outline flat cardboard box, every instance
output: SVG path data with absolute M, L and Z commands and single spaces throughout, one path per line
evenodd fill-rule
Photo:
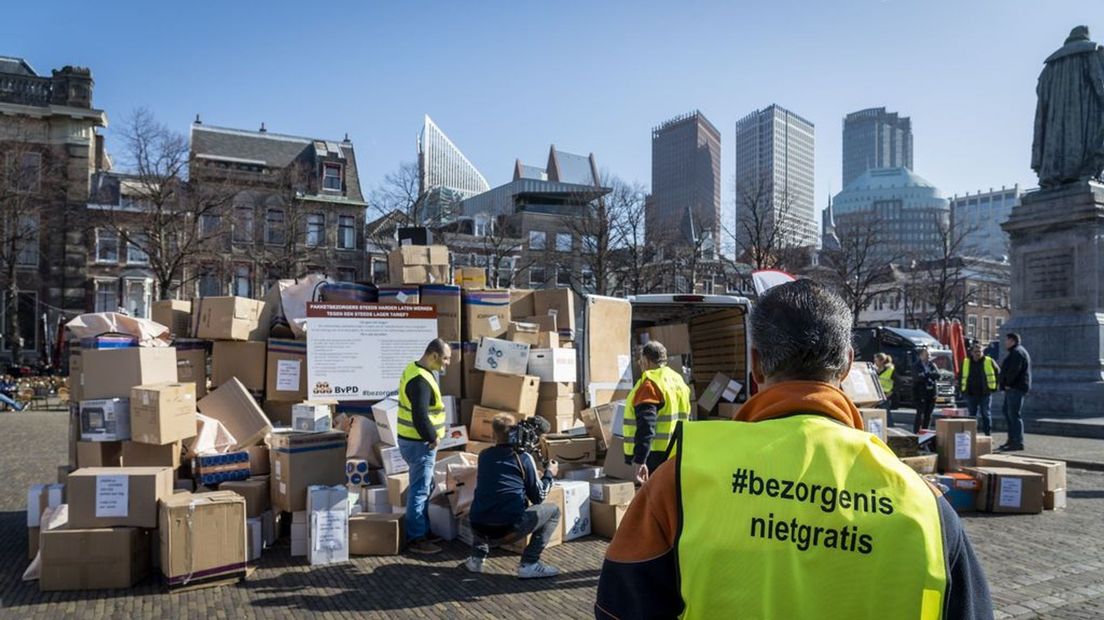
M 443 396 L 452 396 L 458 399 L 463 398 L 463 377 L 464 379 L 463 349 L 460 342 L 450 342 L 451 354 L 451 359 L 450 366 L 439 376 L 439 388 Z
M 512 317 L 527 317 L 535 314 L 535 307 L 533 301 L 533 289 L 510 289 L 510 308 Z
M 571 396 L 577 394 L 575 382 L 546 382 L 542 381 L 539 391 L 539 400 L 548 400 L 562 397 Z
M 978 510 L 998 513 L 1035 514 L 1043 511 L 1044 491 L 1043 475 L 1022 469 L 1003 467 L 975 467 L 966 470 L 980 479 L 980 488 L 977 501 Z
M 876 436 L 884 442 L 886 441 L 887 416 L 885 409 L 873 409 L 865 408 L 859 410 L 861 416 L 864 424 L 864 430 Z
M 158 300 L 151 305 L 151 317 L 153 321 L 169 328 L 171 336 L 186 337 L 190 335 L 192 303 L 190 300 Z
M 591 500 L 590 503 L 590 515 L 593 534 L 603 538 L 612 539 L 616 532 L 627 510 L 627 506 L 606 504 Z
M 298 402 L 304 400 L 308 397 L 307 380 L 308 373 L 307 364 L 307 346 L 304 340 L 270 338 L 267 343 L 265 382 L 264 387 L 266 401 Z
M 130 421 L 129 398 L 110 398 L 108 399 L 86 400 L 80 402 L 80 418 L 81 440 L 88 441 L 118 441 L 127 440 L 131 438 Z
M 533 349 L 529 350 L 528 369 L 528 374 L 538 376 L 542 382 L 555 382 L 562 383 L 575 381 L 577 376 L 576 350 L 570 349 L 550 348 L 552 349 Z
M 634 497 L 636 491 L 634 482 L 605 478 L 590 481 L 590 499 L 595 502 L 613 505 L 628 505 Z
M 377 556 L 396 555 L 400 553 L 405 534 L 404 525 L 404 514 L 395 514 L 362 513 L 349 518 L 348 524 L 349 530 L 349 555 L 373 555 Z
M 454 270 L 454 277 L 455 283 L 465 290 L 481 290 L 486 288 L 487 282 L 485 269 L 477 267 L 456 267 Z
M 699 407 L 707 411 L 712 410 L 720 401 L 734 402 L 742 389 L 742 384 L 722 373 L 716 373 L 711 381 L 698 400 Z
M 623 452 L 624 438 L 617 436 L 613 436 L 609 445 L 603 464 L 603 469 L 607 478 L 631 481 L 635 480 L 635 469 L 629 464 L 625 463 L 625 456 Z
M 976 444 L 977 424 L 976 419 L 957 419 L 941 418 L 936 421 L 936 444 L 939 457 L 939 467 L 941 471 L 952 472 L 965 467 L 973 467 L 977 462 Z
M 935 474 L 937 469 L 937 455 L 933 454 L 910 457 L 901 457 L 900 460 L 905 464 L 920 474 Z
M 42 532 L 40 537 L 41 569 L 38 588 L 42 591 L 122 589 L 130 587 L 146 578 L 150 568 L 150 532 L 134 527 L 102 528 L 78 528 L 71 526 L 64 529 L 55 529 Z
M 346 458 L 346 438 L 344 433 L 337 431 L 314 433 L 291 431 L 273 432 L 269 438 L 271 461 L 270 487 L 273 507 L 286 512 L 298 512 L 306 509 L 307 490 L 310 485 L 338 485 L 344 483 L 344 470 Z
M 505 335 L 511 318 L 510 305 L 510 292 L 505 290 L 464 290 L 462 294 L 462 339 L 467 342 L 476 341 L 483 337 L 500 338 Z
M 595 463 L 598 458 L 596 440 L 592 437 L 574 437 L 545 435 L 543 440 L 544 453 L 548 459 L 567 464 L 586 464 Z
M 533 294 L 534 315 L 556 316 L 558 332 L 563 336 L 574 339 L 575 329 L 575 306 L 574 293 L 568 288 L 537 289 Z
M 612 431 L 614 416 L 617 406 L 611 402 L 600 406 L 582 410 L 580 415 L 589 436 L 595 439 L 599 450 L 605 450 L 610 448 L 613 435 Z
M 1045 510 L 1050 510 L 1065 509 L 1067 506 L 1067 498 L 1066 489 L 1059 489 L 1052 491 L 1045 491 L 1044 496 L 1043 505 Z
M 537 347 L 540 341 L 540 326 L 535 323 L 520 322 L 515 320 L 510 322 L 506 337 L 509 341 L 527 344 L 531 347 Z
M 76 441 L 77 458 L 75 463 L 78 468 L 95 467 L 120 467 L 122 463 L 122 442 L 116 441 L 106 442 Z
M 390 475 L 386 479 L 386 483 L 388 495 L 388 500 L 391 506 L 398 507 L 405 507 L 407 503 L 407 494 L 409 486 L 409 477 L 407 473 Z
M 198 298 L 193 301 L 192 337 L 214 340 L 224 340 L 245 341 L 250 340 L 263 341 L 268 337 L 269 327 L 265 319 L 265 301 L 231 296 Z
M 1038 458 L 1009 454 L 993 454 L 977 458 L 977 466 L 1015 468 L 1034 472 L 1043 476 L 1044 491 L 1054 491 L 1067 488 L 1066 461 Z
M 208 354 L 206 341 L 195 340 L 193 345 L 186 346 L 178 342 L 176 346 L 177 372 L 177 381 L 181 383 L 191 383 L 195 385 L 195 396 L 197 400 L 204 397 L 207 393 L 207 382 L 208 378 L 207 363 Z
M 246 518 L 260 517 L 266 511 L 271 510 L 271 501 L 270 480 L 268 476 L 256 476 L 246 480 L 222 482 L 219 486 L 219 491 L 228 491 L 236 493 L 244 498 L 246 503 Z
M 76 529 L 124 526 L 150 528 L 157 527 L 158 502 L 173 495 L 173 469 L 166 467 L 120 467 L 116 468 L 82 468 L 70 474 L 68 480 L 69 526 Z
M 534 376 L 507 374 L 496 372 L 487 372 L 484 378 L 483 391 L 481 405 L 488 408 L 520 413 L 524 418 L 535 414 L 539 393 L 540 380 Z
M 224 341 L 213 342 L 211 385 L 215 388 L 227 382 L 232 378 L 237 378 L 250 392 L 260 392 L 265 391 L 267 343 L 252 341 L 245 342 Z
M 484 337 L 480 341 L 474 361 L 474 368 L 481 371 L 520 375 L 525 375 L 527 370 L 529 357 L 529 345 L 522 343 L 516 343 L 496 338 Z
M 492 425 L 493 418 L 499 414 L 504 413 L 508 413 L 514 416 L 517 421 L 525 417 L 516 412 L 512 412 L 493 409 L 481 406 L 474 406 L 472 414 L 472 419 L 469 430 L 469 438 L 477 441 L 494 442 L 495 440 Z
M 197 431 L 196 414 L 196 387 L 194 383 L 164 383 L 138 386 L 131 390 L 130 399 L 130 416 L 131 436 L 134 441 L 147 444 L 162 445 L 170 444 L 195 436 Z
M 162 503 L 158 531 L 160 540 L 161 571 L 169 587 L 189 586 L 244 576 L 248 557 L 245 498 L 229 490 L 194 494 L 182 493 L 165 499 Z
M 872 407 L 885 400 L 873 363 L 854 361 L 849 373 L 841 383 L 841 388 L 848 397 L 859 407 Z
M 157 445 L 142 443 L 131 441 L 127 441 L 122 443 L 122 455 L 121 462 L 123 467 L 168 467 L 174 470 L 179 468 L 181 464 L 182 442 L 178 441 L 169 444 Z
M 266 435 L 272 431 L 272 425 L 266 415 L 242 383 L 237 378 L 231 378 L 198 402 L 198 408 L 201 413 L 222 423 L 235 439 L 234 449 L 241 449 L 262 443 Z
M 433 284 L 420 286 L 420 303 L 424 305 L 431 305 L 435 307 L 437 312 L 438 337 L 448 342 L 459 342 L 461 338 L 461 287 L 445 284 Z
M 415 305 L 420 303 L 419 287 L 417 283 L 409 284 L 397 284 L 389 286 L 380 286 L 378 289 L 378 299 L 379 303 L 399 304 L 410 304 Z
M 591 531 L 590 496 L 590 486 L 588 481 L 567 481 L 561 480 L 554 482 L 555 486 L 564 490 L 564 509 L 562 515 L 562 522 L 565 542 L 590 535 Z

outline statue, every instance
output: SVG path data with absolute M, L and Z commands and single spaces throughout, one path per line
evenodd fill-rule
M 1088 26 L 1078 26 L 1072 30 L 1064 45 L 1046 59 L 1044 68 L 1039 77 L 1037 88 L 1038 99 L 1035 120 L 1031 168 L 1037 172 L 1041 188 L 1051 188 L 1067 183 L 1099 179 L 1104 167 L 1104 48 L 1090 40 Z

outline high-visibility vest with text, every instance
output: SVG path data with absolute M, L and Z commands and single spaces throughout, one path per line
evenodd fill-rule
M 398 437 L 415 441 L 424 441 L 414 424 L 411 403 L 406 393 L 407 384 L 416 377 L 422 377 L 430 385 L 432 392 L 432 401 L 429 408 L 429 419 L 435 430 L 437 439 L 444 438 L 446 415 L 439 387 L 434 374 L 413 362 L 405 368 L 400 380 L 398 398 L 399 404 L 398 417 Z
M 680 374 L 666 366 L 661 366 L 652 370 L 644 371 L 627 398 L 623 417 L 623 436 L 628 439 L 624 442 L 624 455 L 632 457 L 634 450 L 634 443 L 631 439 L 636 435 L 636 414 L 633 405 L 635 395 L 646 380 L 652 381 L 660 391 L 664 402 L 662 407 L 658 410 L 655 433 L 651 443 L 651 452 L 666 452 L 672 435 L 678 423 L 689 419 L 690 407 L 690 390 Z
M 983 356 L 983 366 L 985 374 L 987 387 L 989 391 L 996 391 L 997 387 L 997 371 L 995 362 L 988 356 Z M 967 356 L 963 362 L 961 374 L 961 392 L 965 393 L 967 391 L 969 374 L 972 361 L 971 357 Z

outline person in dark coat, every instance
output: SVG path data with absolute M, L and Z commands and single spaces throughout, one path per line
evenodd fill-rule
M 921 430 L 929 427 L 934 409 L 937 390 L 937 380 L 939 376 L 939 369 L 930 358 L 930 352 L 926 347 L 919 350 L 917 362 L 913 365 L 913 393 L 916 410 L 913 427 L 913 432 L 918 434 Z
M 1000 378 L 1000 389 L 1004 391 L 1004 405 L 1003 410 L 1008 429 L 1008 441 L 997 449 L 1000 451 L 1022 451 L 1024 447 L 1024 427 L 1021 414 L 1023 402 L 1031 387 L 1030 356 L 1028 352 L 1020 343 L 1020 335 L 1014 332 L 1006 334 L 1005 343 L 1007 354 L 1001 367 Z

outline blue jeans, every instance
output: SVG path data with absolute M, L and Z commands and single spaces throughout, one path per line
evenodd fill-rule
M 15 411 L 22 411 L 25 406 L 19 403 L 11 397 L 4 393 L 0 392 L 0 402 L 6 405 L 10 408 Z
M 482 533 L 477 525 L 473 524 L 473 543 L 472 556 L 482 560 L 489 556 L 490 546 L 508 545 L 532 533 L 532 537 L 522 553 L 521 564 L 531 564 L 539 561 L 541 553 L 559 526 L 561 516 L 558 505 L 542 503 L 529 506 L 515 525 L 510 533 L 498 539 L 493 539 Z
M 409 481 L 407 505 L 405 517 L 406 537 L 409 542 L 425 538 L 429 530 L 428 502 L 433 483 L 433 470 L 436 459 L 436 447 L 432 448 L 425 441 L 416 441 L 399 438 L 398 442 L 401 455 L 409 467 Z
M 1021 413 L 1023 402 L 1026 392 L 1008 388 L 1005 392 L 1004 407 L 1003 411 L 1007 423 L 1008 431 L 1008 444 L 1015 446 L 1022 446 L 1024 438 L 1024 427 Z
M 991 435 L 991 394 L 986 394 L 983 396 L 973 396 L 967 395 L 966 398 L 968 413 L 971 417 L 975 417 L 978 421 L 980 431 L 985 435 Z

